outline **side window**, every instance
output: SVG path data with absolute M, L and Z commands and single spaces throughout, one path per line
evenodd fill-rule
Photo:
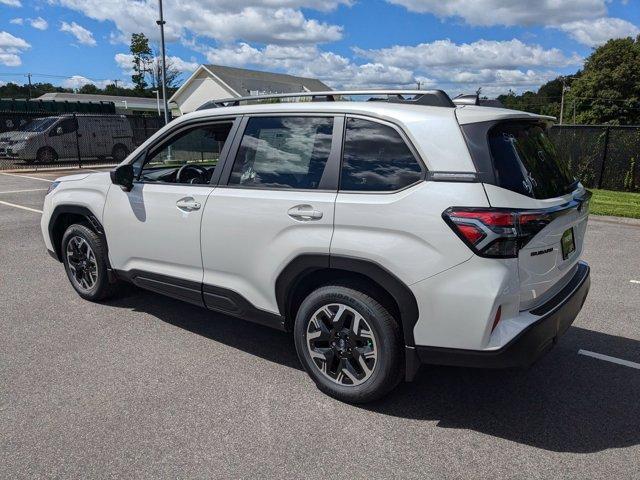
M 252 188 L 273 188 L 318 189 L 331 151 L 334 117 L 255 117 L 249 119 L 233 167 L 228 184 Z
M 410 185 L 420 180 L 422 176 L 422 168 L 398 132 L 394 129 L 388 126 L 374 122 L 350 117 L 347 121 L 344 145 L 340 189 L 348 191 L 395 191 Z
M 149 152 L 140 171 L 140 164 L 134 164 L 134 171 L 140 180 L 147 182 L 156 182 L 190 184 L 205 184 L 209 182 L 220 157 L 221 152 L 232 127 L 232 122 L 225 122 L 198 126 L 183 131 Z
M 59 122 L 51 131 L 50 136 L 64 135 L 65 134 L 75 132 L 77 128 L 77 120 L 74 118 L 68 118 Z

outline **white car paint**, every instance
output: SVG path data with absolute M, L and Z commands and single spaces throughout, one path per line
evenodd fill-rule
M 279 314 L 274 291 L 275 279 L 291 259 L 302 253 L 316 253 L 352 256 L 374 261 L 405 283 L 418 300 L 419 318 L 413 333 L 417 345 L 479 350 L 500 349 L 537 318 L 527 311 L 541 302 L 547 292 L 558 292 L 580 256 L 587 214 L 564 218 L 535 239 L 518 259 L 491 259 L 475 256 L 442 219 L 442 211 L 451 206 L 533 208 L 558 205 L 583 192 L 581 188 L 572 195 L 550 200 L 535 200 L 491 185 L 476 183 L 424 181 L 394 193 L 362 193 L 265 190 L 208 186 L 136 184 L 129 193 L 112 184 L 107 173 L 61 178 L 61 184 L 45 199 L 42 228 L 47 248 L 53 249 L 48 233 L 49 218 L 56 205 L 69 204 L 87 206 L 103 224 L 109 247 L 109 258 L 113 268 L 127 271 L 138 269 L 223 287 L 240 294 L 259 309 Z M 199 111 L 181 117 L 163 128 L 132 153 L 126 163 L 182 124 L 193 120 L 254 114 L 303 113 L 311 112 L 358 115 L 393 123 L 404 131 L 430 171 L 475 172 L 475 167 L 461 133 L 460 125 L 497 119 L 548 118 L 525 113 L 482 107 L 439 108 L 378 102 L 321 102 L 248 105 Z M 571 225 L 576 227 L 577 250 L 564 264 L 552 255 L 540 262 L 531 261 L 527 251 L 547 244 L 557 248 L 559 234 Z M 300 222 L 287 214 L 290 208 L 305 205 L 322 213 L 321 219 Z M 180 211 L 175 203 L 189 197 L 202 208 L 189 212 Z M 492 332 L 492 325 L 499 305 L 502 309 L 502 321 Z

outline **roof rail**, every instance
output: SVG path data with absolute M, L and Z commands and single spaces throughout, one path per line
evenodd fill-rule
M 504 108 L 504 105 L 499 100 L 495 99 L 484 99 L 480 98 L 478 94 L 460 94 L 453 99 L 453 103 L 457 106 L 472 105 L 489 107 L 498 108 Z
M 230 106 L 238 106 L 242 102 L 260 101 L 286 99 L 292 99 L 309 98 L 313 101 L 340 101 L 340 97 L 355 96 L 386 96 L 386 99 L 378 99 L 372 98 L 369 100 L 382 101 L 386 101 L 390 103 L 399 103 L 452 108 L 456 106 L 445 92 L 441 90 L 349 90 L 345 91 L 303 92 L 249 96 L 208 101 L 196 109 L 197 111 L 206 109 Z

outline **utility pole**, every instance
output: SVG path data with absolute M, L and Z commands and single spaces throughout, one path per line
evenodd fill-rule
M 27 73 L 28 81 L 28 98 L 31 99 L 32 95 L 32 84 L 31 79 L 32 75 L 31 73 Z
M 114 84 L 117 91 L 118 85 L 119 80 L 115 79 L 114 82 Z
M 417 89 L 420 90 L 421 88 L 421 82 L 419 81 L 415 82 L 417 83 Z
M 561 103 L 559 124 L 562 125 L 563 123 L 564 106 L 564 102 L 565 92 L 569 89 L 567 88 L 565 83 L 565 79 L 563 79 L 562 84 Z
M 165 124 L 169 123 L 168 110 L 168 103 L 166 95 L 166 52 L 165 48 L 164 27 L 165 23 L 163 16 L 163 7 L 162 0 L 159 0 L 159 10 L 160 18 L 156 23 L 160 26 L 161 42 L 161 47 L 162 73 L 161 77 L 162 83 L 162 91 L 164 110 L 164 116 Z

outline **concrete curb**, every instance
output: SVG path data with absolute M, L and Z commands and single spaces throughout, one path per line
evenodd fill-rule
M 626 225 L 636 227 L 640 227 L 640 219 L 623 217 L 596 215 L 591 214 L 589 218 L 589 222 L 597 222 L 617 224 L 622 225 Z

